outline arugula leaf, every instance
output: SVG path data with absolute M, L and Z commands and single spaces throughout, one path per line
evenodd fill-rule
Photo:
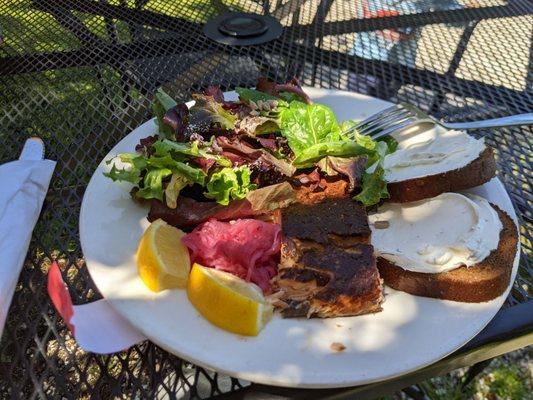
M 256 185 L 252 184 L 250 180 L 251 172 L 247 166 L 243 166 L 238 168 L 224 168 L 219 171 L 212 174 L 209 181 L 206 186 L 207 192 L 204 193 L 207 198 L 215 199 L 219 204 L 228 205 L 230 200 L 243 199 L 247 193 L 256 188 Z
M 310 105 L 297 101 L 292 101 L 289 107 L 282 110 L 281 115 L 281 133 L 287 140 L 290 147 L 297 157 L 305 151 L 315 145 L 335 142 L 340 140 L 340 128 L 337 123 L 334 113 L 329 107 L 319 104 L 314 104 Z M 330 154 L 334 156 L 340 154 Z
M 177 105 L 177 102 L 168 95 L 162 88 L 158 88 L 155 94 L 155 101 L 152 106 L 153 113 L 156 118 L 156 122 L 158 126 L 159 130 L 163 137 L 170 139 L 173 138 L 174 134 L 171 127 L 163 123 L 163 119 L 167 111 Z
M 370 157 L 375 157 L 375 151 L 362 146 L 353 141 L 342 141 L 338 141 L 318 143 L 302 150 L 293 161 L 293 165 L 298 168 L 306 168 L 311 166 L 322 158 L 328 156 L 345 157 L 352 157 L 362 155 L 366 155 Z
M 367 207 L 378 203 L 382 199 L 391 197 L 390 196 L 387 189 L 387 185 L 384 179 L 384 168 L 379 164 L 372 173 L 367 172 L 363 173 L 362 184 L 362 191 L 353 198 L 361 202 Z

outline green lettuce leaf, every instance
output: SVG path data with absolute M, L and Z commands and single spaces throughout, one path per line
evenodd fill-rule
M 283 109 L 281 113 L 281 133 L 287 140 L 290 147 L 295 154 L 297 158 L 305 151 L 318 144 L 333 143 L 340 140 L 340 129 L 333 112 L 329 107 L 319 104 L 313 104 L 309 105 L 298 101 L 292 101 L 288 108 Z M 317 153 L 317 148 L 312 152 Z M 324 145 L 320 149 L 324 150 Z M 341 155 L 339 154 L 330 154 L 333 155 Z M 307 161 L 307 157 L 303 158 Z
M 243 199 L 247 193 L 256 188 L 256 185 L 252 184 L 250 180 L 251 172 L 247 166 L 243 166 L 238 168 L 224 168 L 219 171 L 212 174 L 209 181 L 206 186 L 207 190 L 205 194 L 206 197 L 216 200 L 219 204 L 228 205 L 230 200 Z
M 387 150 L 388 148 L 387 154 L 391 154 L 391 153 L 395 152 L 398 146 L 398 142 L 391 136 L 386 136 L 379 139 L 378 140 L 378 141 L 383 142 L 387 144 Z
M 178 142 L 171 140 L 165 139 L 163 140 L 158 140 L 152 145 L 155 150 L 154 156 L 164 156 L 170 154 L 174 155 L 174 158 L 178 154 L 185 156 L 184 158 L 188 158 L 187 156 L 195 156 L 193 157 L 201 156 L 197 140 L 191 143 Z
M 121 169 L 117 168 L 115 164 L 114 164 L 109 172 L 104 173 L 104 177 L 105 176 L 115 181 L 123 181 L 131 183 L 135 185 L 139 184 L 141 169 L 131 168 L 126 169 L 126 168 Z
M 163 123 L 163 119 L 167 111 L 177 105 L 177 102 L 168 95 L 162 88 L 158 88 L 155 94 L 155 100 L 152 106 L 152 110 L 156 120 L 159 129 L 159 133 L 164 137 L 168 139 L 173 138 L 174 133 L 171 127 Z
M 295 93 L 282 91 L 278 95 L 288 103 L 290 103 L 293 101 L 303 102 L 303 101 L 302 97 Z
M 139 188 L 135 193 L 136 198 L 149 199 L 154 198 L 163 201 L 163 183 L 165 179 L 172 175 L 180 176 L 181 182 L 174 182 L 174 186 L 169 191 L 173 190 L 178 192 L 187 184 L 197 183 L 204 186 L 207 177 L 206 173 L 200 168 L 191 166 L 184 162 L 178 161 L 169 153 L 161 157 L 154 156 L 148 157 L 129 153 L 125 153 L 117 157 L 126 167 L 118 168 L 115 162 L 110 171 L 103 174 L 115 181 L 123 181 L 131 183 Z M 108 164 L 114 161 L 114 159 L 110 159 Z
M 364 135 L 360 134 L 356 129 L 355 131 L 351 132 L 349 136 L 344 137 L 345 140 L 352 140 L 364 147 L 370 150 L 374 149 L 377 143 L 369 136 Z M 349 129 L 357 125 L 360 122 L 356 120 L 345 120 L 341 125 L 341 131 L 344 132 Z
M 209 143 L 200 148 L 197 141 L 189 143 L 177 142 L 165 139 L 165 140 L 155 142 L 153 146 L 155 150 L 154 156 L 165 156 L 170 154 L 175 161 L 180 161 L 182 162 L 187 160 L 191 157 L 197 157 L 215 160 L 218 165 L 225 167 L 232 166 L 232 162 L 228 159 L 219 155 L 210 153 L 206 148 L 211 144 Z
M 123 153 L 106 161 L 107 165 L 113 163 L 111 170 L 103 175 L 115 181 L 122 181 L 131 183 L 135 185 L 139 184 L 142 172 L 146 167 L 146 159 L 144 156 L 133 153 Z M 117 158 L 126 166 L 123 168 L 118 168 L 115 161 Z
M 311 167 L 326 157 L 331 161 L 338 157 L 347 159 L 359 156 L 366 156 L 366 169 L 362 177 L 362 190 L 355 198 L 367 206 L 375 205 L 383 198 L 389 198 L 386 183 L 383 177 L 384 173 L 382 164 L 385 156 L 392 148 L 385 142 L 376 142 L 370 137 L 362 135 L 356 131 L 347 137 L 342 134 L 343 131 L 357 124 L 357 121 L 345 121 L 340 128 L 330 107 L 318 104 L 309 105 L 292 100 L 289 107 L 281 110 L 281 134 L 288 139 L 288 143 L 295 155 L 293 165 L 297 168 L 306 168 Z M 331 173 L 327 160 L 321 162 L 321 167 Z M 349 177 L 352 188 L 356 186 L 355 177 Z M 342 165 L 351 165 L 348 161 Z
M 154 198 L 163 201 L 163 179 L 171 175 L 172 171 L 166 168 L 156 168 L 154 169 L 149 169 L 143 179 L 143 187 L 136 192 L 136 196 L 140 198 L 146 199 L 150 199 Z
M 246 103 L 252 101 L 256 103 L 257 101 L 276 100 L 278 103 L 278 107 L 287 107 L 292 101 L 303 102 L 302 97 L 295 93 L 284 91 L 279 92 L 279 97 L 271 94 L 254 89 L 238 87 L 234 90 L 238 93 L 240 100 Z
M 274 100 L 278 101 L 278 106 L 280 100 L 279 98 L 270 94 L 253 89 L 246 88 L 240 87 L 236 87 L 235 90 L 239 96 L 240 100 L 246 103 L 250 103 L 250 101 L 257 103 L 257 101 Z
M 174 173 L 179 173 L 193 183 L 197 183 L 202 185 L 205 183 L 206 175 L 204 171 L 200 168 L 191 166 L 185 163 L 178 161 L 174 160 L 171 155 L 167 155 L 162 157 L 151 157 L 146 159 L 146 164 L 148 169 L 167 169 Z
M 313 166 L 317 162 L 324 157 L 328 156 L 345 157 L 352 157 L 362 155 L 366 155 L 369 157 L 375 157 L 376 152 L 360 145 L 353 141 L 342 141 L 338 141 L 319 143 L 311 146 L 300 151 L 296 158 L 293 160 L 293 165 L 298 168 L 305 168 Z
M 387 144 L 387 154 L 393 153 L 397 149 L 398 143 L 392 136 L 385 136 L 380 138 L 375 141 L 369 136 L 361 134 L 356 130 L 348 136 L 344 136 L 344 139 L 349 140 L 355 140 L 357 143 L 370 149 L 374 149 L 376 142 L 383 142 Z M 360 121 L 356 120 L 345 120 L 341 125 L 341 131 L 343 132 L 358 125 Z
M 362 184 L 362 191 L 357 195 L 354 198 L 368 207 L 379 203 L 383 199 L 390 197 L 387 189 L 387 185 L 384 179 L 384 168 L 379 164 L 372 173 L 367 172 L 363 173 Z
M 180 174 L 174 173 L 171 177 L 170 181 L 167 186 L 165 190 L 165 197 L 166 205 L 170 208 L 175 209 L 177 206 L 177 199 L 181 190 L 190 183 L 189 180 Z

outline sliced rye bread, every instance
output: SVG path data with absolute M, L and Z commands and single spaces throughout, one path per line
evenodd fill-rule
M 492 251 L 486 259 L 472 267 L 463 266 L 448 272 L 431 274 L 408 271 L 380 257 L 376 260 L 380 275 L 388 287 L 415 295 L 435 298 L 474 303 L 488 301 L 497 297 L 504 293 L 510 283 L 510 278 L 517 249 L 518 235 L 517 228 L 512 219 L 495 205 L 491 204 L 497 212 L 503 226 L 497 250 Z
M 387 185 L 390 196 L 388 201 L 401 203 L 415 201 L 427 198 L 431 198 L 446 192 L 455 192 L 484 184 L 494 177 L 496 172 L 496 164 L 492 148 L 488 147 L 474 160 L 464 167 L 438 174 L 432 175 L 396 182 L 392 182 Z

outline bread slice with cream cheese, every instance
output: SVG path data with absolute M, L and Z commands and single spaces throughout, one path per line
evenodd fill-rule
M 391 202 L 409 202 L 434 197 L 442 193 L 463 190 L 484 184 L 494 177 L 496 172 L 496 163 L 494 157 L 493 150 L 485 144 L 483 139 L 476 139 L 462 131 L 448 130 L 439 127 L 418 134 L 402 133 L 395 137 L 399 143 L 398 149 L 393 153 L 386 156 L 384 161 L 385 173 Z
M 482 302 L 491 300 L 503 294 L 509 285 L 518 243 L 517 227 L 511 218 L 499 208 L 476 196 L 469 197 L 454 193 L 446 193 L 435 198 L 411 203 L 397 204 L 389 203 L 379 208 L 377 213 L 369 216 L 370 225 L 372 230 L 372 243 L 378 255 L 377 262 L 380 276 L 388 287 L 415 295 L 464 302 Z M 477 213 L 472 204 L 482 205 L 485 211 Z

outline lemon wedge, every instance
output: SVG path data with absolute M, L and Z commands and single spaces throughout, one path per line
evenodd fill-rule
M 180 240 L 186 234 L 178 229 L 169 225 L 160 218 L 151 224 L 143 235 L 140 241 L 137 252 L 137 259 L 139 274 L 145 285 L 151 290 L 157 292 L 167 289 L 186 287 L 188 277 L 190 270 L 190 259 L 188 249 Z
M 195 307 L 208 321 L 222 329 L 241 335 L 256 336 L 272 316 L 273 310 L 272 306 L 267 303 L 259 287 L 229 273 L 205 267 L 195 263 L 192 268 L 189 278 L 187 288 L 188 298 Z

